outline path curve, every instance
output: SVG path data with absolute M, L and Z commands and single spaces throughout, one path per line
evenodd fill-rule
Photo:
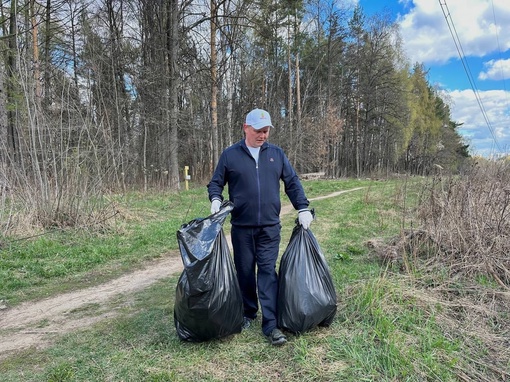
M 0 359 L 7 357 L 14 352 L 32 347 L 40 349 L 49 345 L 56 336 L 91 325 L 104 319 L 114 317 L 117 313 L 108 306 L 104 311 L 96 306 L 102 307 L 109 301 L 120 296 L 128 296 L 153 284 L 158 281 L 172 276 L 182 271 L 182 262 L 179 254 L 174 252 L 166 255 L 160 259 L 150 262 L 147 266 L 100 285 L 58 295 L 37 301 L 29 301 L 10 309 L 0 310 L 0 332 L 2 340 L 0 342 Z M 335 197 L 344 193 L 356 191 L 364 187 L 360 187 L 336 192 L 309 200 L 312 201 Z M 293 206 L 286 203 L 281 210 L 281 215 L 293 212 Z M 94 310 L 90 308 L 87 314 L 86 306 L 95 306 Z M 227 237 L 229 243 L 231 238 Z

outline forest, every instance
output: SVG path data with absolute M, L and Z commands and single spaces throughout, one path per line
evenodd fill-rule
M 469 158 L 469 147 L 456 130 L 461 125 L 451 119 L 449 100 L 443 91 L 427 81 L 427 70 L 422 63 L 409 63 L 402 49 L 398 26 L 385 14 L 367 17 L 362 8 L 328 0 L 213 0 L 209 2 L 165 0 L 14 0 L 2 2 L 0 18 L 1 47 L 0 84 L 0 207 L 13 208 L 6 200 L 17 200 L 44 226 L 76 225 L 85 214 L 78 212 L 96 210 L 97 197 L 108 191 L 163 189 L 180 190 L 186 166 L 193 181 L 207 182 L 222 150 L 241 138 L 245 114 L 256 106 L 270 111 L 274 126 L 269 140 L 283 148 L 299 174 L 321 172 L 327 178 L 385 176 L 397 174 L 428 175 L 439 169 L 449 174 L 460 173 Z

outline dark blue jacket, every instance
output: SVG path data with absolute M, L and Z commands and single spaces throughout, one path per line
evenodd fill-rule
M 216 198 L 223 201 L 223 188 L 228 184 L 229 200 L 233 203 L 234 207 L 231 213 L 231 224 L 239 226 L 252 227 L 274 225 L 280 222 L 279 214 L 281 209 L 280 190 L 280 180 L 282 180 L 285 188 L 285 192 L 296 210 L 306 209 L 309 204 L 298 176 L 281 148 L 275 145 L 266 142 L 261 146 L 259 155 L 258 166 L 249 151 L 243 139 L 224 150 L 220 157 L 211 181 L 207 186 L 210 201 Z

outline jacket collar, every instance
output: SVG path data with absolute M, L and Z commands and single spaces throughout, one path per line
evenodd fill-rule
M 246 144 L 245 139 L 242 139 L 239 143 L 248 153 L 249 151 L 249 150 Z M 266 142 L 265 141 L 261 147 L 261 150 L 266 149 L 269 145 L 267 141 Z

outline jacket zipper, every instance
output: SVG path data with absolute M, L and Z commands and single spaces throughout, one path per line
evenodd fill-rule
M 259 170 L 258 162 L 256 160 L 256 176 L 257 180 L 258 200 L 258 213 L 257 217 L 258 223 L 260 226 L 261 220 L 261 191 L 260 187 Z M 260 152 L 259 154 L 259 160 L 260 158 Z

